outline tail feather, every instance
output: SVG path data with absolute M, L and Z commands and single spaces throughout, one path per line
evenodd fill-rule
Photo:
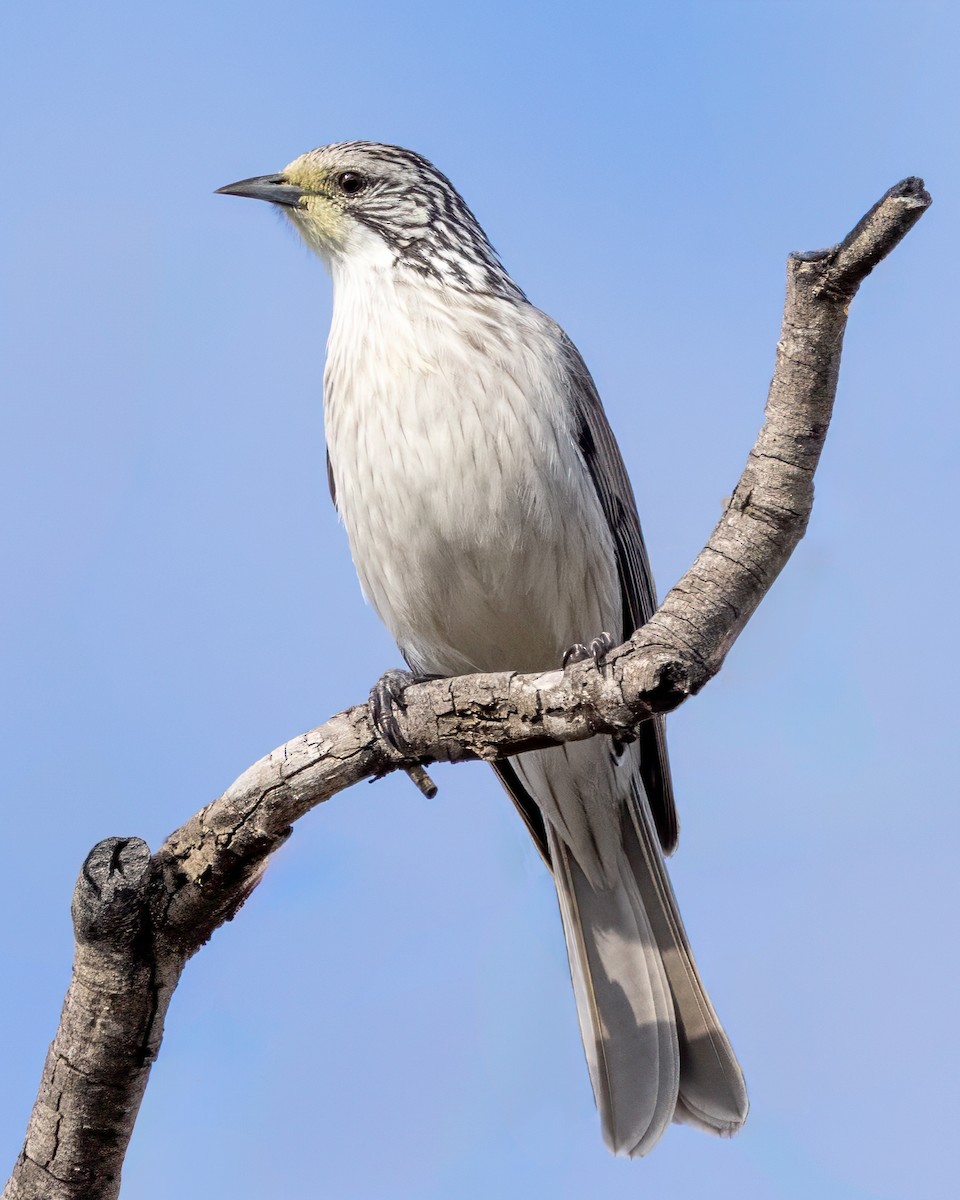
M 615 1153 L 633 1156 L 647 1154 L 672 1120 L 687 1123 L 716 1134 L 731 1135 L 744 1123 L 748 1105 L 742 1073 L 700 979 L 667 874 L 655 824 L 630 747 L 624 756 L 611 756 L 601 739 L 552 750 L 535 751 L 513 760 L 511 772 L 500 776 L 522 811 L 537 810 L 544 839 L 540 846 L 552 869 L 557 890 L 583 1042 L 605 1140 Z
M 635 804 L 628 806 L 629 814 L 624 821 L 624 843 L 628 861 L 650 918 L 674 1000 L 679 1038 L 681 1066 L 679 1101 L 699 1125 L 722 1135 L 734 1134 L 746 1120 L 748 1101 L 742 1071 L 699 976 L 642 790 L 635 789 Z M 678 1111 L 678 1119 L 691 1120 Z
M 640 788 L 635 791 L 635 803 L 624 805 L 623 846 L 618 867 L 609 884 L 591 882 L 552 826 L 547 823 L 547 840 L 559 900 L 582 1037 L 606 1142 L 615 1153 L 638 1157 L 651 1150 L 672 1120 L 688 1123 L 715 1134 L 731 1135 L 744 1123 L 748 1105 L 743 1075 L 700 979 L 666 871 L 655 828 Z
M 550 826 L 548 836 L 583 1041 L 606 1142 L 616 1154 L 643 1154 L 657 1141 L 672 1120 L 677 1101 L 680 1072 L 679 1048 L 673 1002 L 655 935 L 635 888 L 627 879 L 617 880 L 612 887 L 594 887 Z

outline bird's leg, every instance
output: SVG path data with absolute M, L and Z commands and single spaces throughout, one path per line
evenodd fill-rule
M 587 645 L 576 643 L 566 650 L 562 658 L 562 668 L 565 669 L 571 662 L 576 663 L 592 657 L 597 670 L 602 672 L 603 660 L 606 655 L 616 644 L 615 640 L 609 632 L 602 632 Z
M 411 748 L 401 732 L 394 711 L 396 707 L 405 712 L 403 694 L 407 686 L 439 677 L 434 675 L 415 674 L 399 669 L 388 669 L 380 678 L 371 690 L 370 697 L 371 716 L 375 729 L 391 748 L 405 757 L 410 755 Z M 422 793 L 428 798 L 434 798 L 438 789 L 422 765 L 415 763 L 404 767 L 406 773 Z

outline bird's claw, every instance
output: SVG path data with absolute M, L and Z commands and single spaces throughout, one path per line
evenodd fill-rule
M 602 632 L 587 645 L 576 643 L 568 648 L 564 653 L 562 660 L 562 668 L 564 669 L 571 663 L 576 663 L 592 657 L 597 671 L 602 671 L 604 656 L 617 644 L 611 634 L 607 632 Z
M 575 643 L 566 649 L 562 657 L 562 669 L 564 669 L 571 663 L 575 663 L 585 660 L 589 655 L 589 651 L 585 645 L 581 643 Z
M 410 748 L 400 729 L 394 710 L 406 711 L 406 706 L 403 701 L 403 694 L 406 687 L 416 682 L 416 677 L 408 672 L 398 669 L 388 669 L 380 678 L 371 690 L 370 695 L 371 714 L 374 727 L 391 748 L 401 755 L 409 755 Z
M 616 641 L 609 632 L 602 632 L 590 642 L 589 649 L 591 653 L 596 667 L 598 671 L 602 671 L 604 659 L 611 649 L 615 648 Z
M 415 675 L 399 669 L 390 669 L 384 673 L 371 690 L 369 702 L 374 729 L 397 754 L 408 759 L 412 753 L 412 748 L 402 733 L 394 710 L 406 711 L 403 695 L 407 686 L 438 677 L 427 675 Z M 409 762 L 402 768 L 424 796 L 431 800 L 437 793 L 437 788 L 421 762 Z
M 589 659 L 590 653 L 586 646 L 581 642 L 575 642 L 570 646 L 566 647 L 563 653 L 563 659 L 559 662 L 564 671 L 570 666 L 571 662 L 581 662 L 585 659 Z

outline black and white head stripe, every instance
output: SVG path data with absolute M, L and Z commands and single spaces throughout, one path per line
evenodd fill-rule
M 344 211 L 379 234 L 394 252 L 398 263 L 423 275 L 470 290 L 522 301 L 524 295 L 507 273 L 479 223 L 451 182 L 427 160 L 411 151 L 395 146 L 369 142 L 345 142 L 317 148 L 304 156 L 304 163 L 326 176 L 330 189 L 341 194 Z

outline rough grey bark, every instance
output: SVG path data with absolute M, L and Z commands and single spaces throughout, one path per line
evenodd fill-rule
M 763 427 L 729 503 L 703 551 L 647 624 L 596 669 L 590 661 L 539 675 L 494 674 L 410 684 L 395 712 L 403 751 L 383 740 L 368 703 L 348 709 L 276 750 L 249 768 L 224 794 L 175 831 L 153 856 L 141 840 L 111 838 L 94 846 L 81 871 L 72 904 L 76 944 L 72 978 L 56 1036 L 49 1050 L 23 1148 L 3 1194 L 4 1200 L 107 1200 L 118 1195 L 123 1158 L 161 1036 L 166 1009 L 185 963 L 221 924 L 235 915 L 299 816 L 350 785 L 403 767 L 422 788 L 430 787 L 420 763 L 500 757 L 537 746 L 610 732 L 626 739 L 652 713 L 669 712 L 716 674 L 733 642 L 803 535 L 813 500 L 813 476 L 832 413 L 848 306 L 862 280 L 906 234 L 931 202 L 921 180 L 910 178 L 892 188 L 837 247 L 789 258 L 785 312 Z

